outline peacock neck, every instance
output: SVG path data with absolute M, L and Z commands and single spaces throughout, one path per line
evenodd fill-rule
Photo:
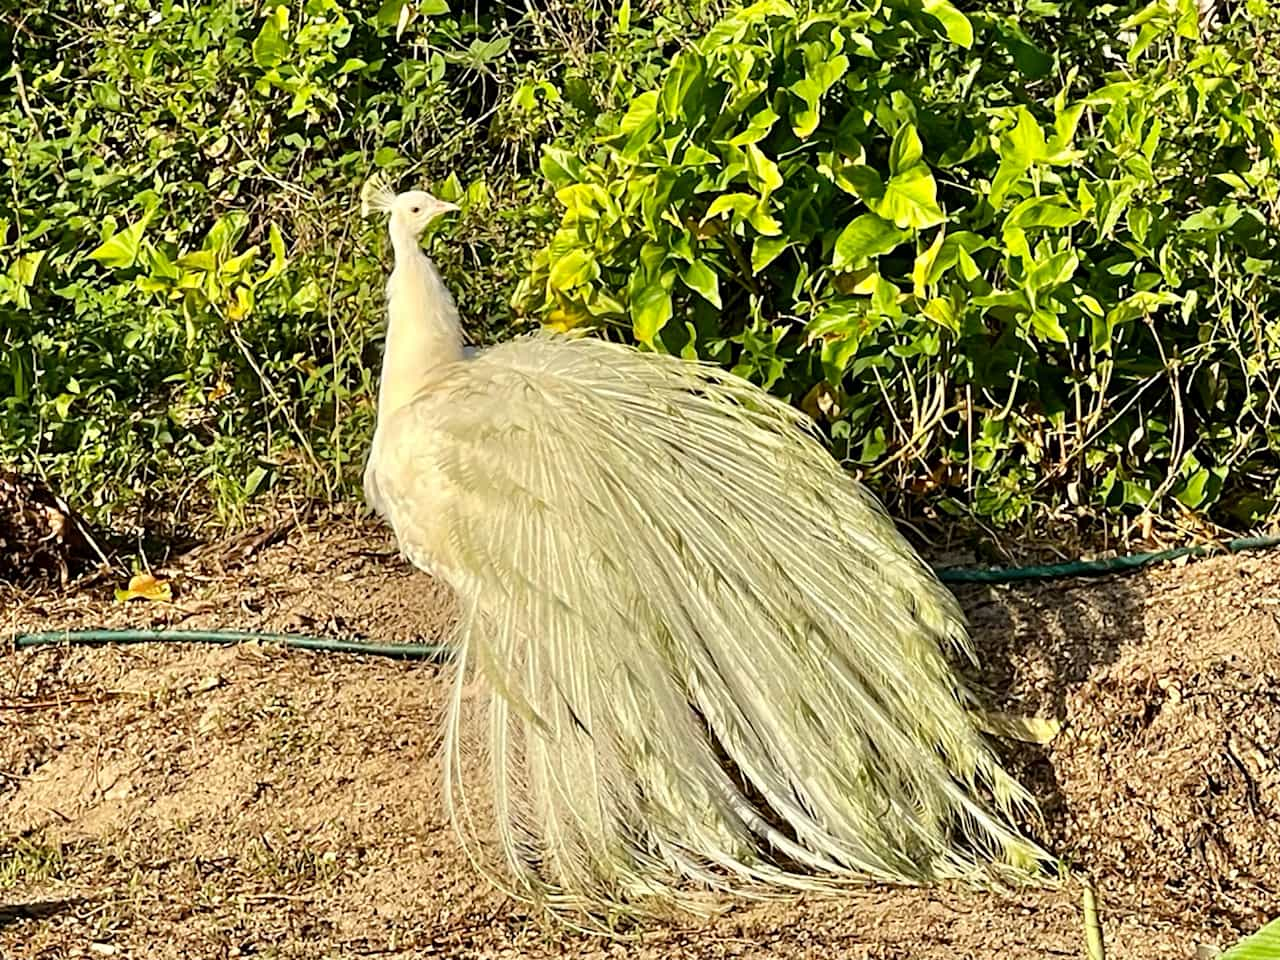
M 456 306 L 434 265 L 418 246 L 417 237 L 392 229 L 392 240 L 395 251 L 395 266 L 388 283 L 388 318 L 378 402 L 379 422 L 411 400 L 420 391 L 436 368 L 462 359 L 462 333 Z

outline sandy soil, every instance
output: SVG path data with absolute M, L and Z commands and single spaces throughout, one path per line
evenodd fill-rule
M 836 898 L 736 905 L 717 919 L 643 927 L 627 942 L 600 940 L 529 915 L 479 882 L 441 815 L 434 756 L 444 680 L 431 664 L 282 651 L 256 645 L 229 648 L 149 645 L 0 652 L 0 958 L 463 957 L 909 958 L 914 959 L 1079 957 L 1083 955 L 1078 888 L 1001 897 L 953 890 L 867 889 Z M 1217 558 L 1125 578 L 962 590 L 984 666 L 972 676 L 997 708 L 1063 719 L 1063 732 L 1045 747 L 1002 743 L 1002 749 L 1046 806 L 1043 839 L 1097 879 L 1110 958 L 1207 958 L 1280 912 L 1280 554 Z M 447 591 L 400 561 L 387 534 L 357 520 L 331 517 L 212 545 L 156 569 L 177 588 L 174 603 L 116 602 L 108 581 L 26 591 L 0 586 L 0 632 L 125 625 L 267 629 L 391 641 L 445 640 L 451 616 Z

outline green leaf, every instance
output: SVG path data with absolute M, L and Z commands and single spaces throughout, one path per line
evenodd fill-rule
M 568 292 L 594 278 L 598 273 L 598 269 L 590 252 L 579 249 L 571 250 L 552 264 L 549 273 L 548 280 L 554 288 Z
M 917 256 L 912 269 L 913 293 L 919 298 L 923 298 L 926 294 L 926 287 L 936 281 L 935 268 L 945 237 L 945 230 L 940 230 L 931 245 Z
M 154 213 L 154 208 L 144 214 L 139 221 L 114 234 L 88 254 L 90 258 L 98 261 L 108 268 L 125 269 L 133 266 L 137 259 L 143 234 Z
M 685 109 L 686 102 L 705 74 L 705 60 L 695 52 L 687 50 L 677 55 L 666 75 L 660 94 L 660 98 L 663 114 L 669 120 L 675 120 L 690 112 Z
M 775 190 L 783 185 L 783 178 L 775 161 L 767 156 L 754 144 L 748 144 L 744 150 L 748 170 L 751 175 L 750 184 L 759 188 L 762 198 L 767 197 Z
M 1052 143 L 1047 146 L 1052 155 L 1048 158 L 1054 162 L 1065 162 L 1063 158 L 1068 158 L 1068 151 L 1074 139 L 1085 105 L 1082 101 L 1064 107 L 1056 113 L 1054 122 L 1055 134 Z
M 1143 291 L 1131 295 L 1123 300 L 1108 312 L 1106 320 L 1112 326 L 1131 321 L 1155 312 L 1161 307 L 1179 303 L 1179 296 L 1169 291 L 1154 292 Z
M 757 2 L 745 8 L 740 15 L 746 21 L 759 21 L 771 17 L 790 19 L 795 19 L 797 15 L 796 9 L 784 0 L 757 0 Z
M 898 229 L 894 224 L 873 213 L 867 213 L 856 218 L 844 228 L 836 240 L 832 267 L 838 270 L 847 265 L 888 252 L 894 249 L 911 235 L 908 231 Z
M 944 222 L 946 217 L 937 203 L 937 185 L 927 166 L 920 164 L 892 177 L 885 185 L 884 196 L 879 200 L 869 204 L 875 212 L 892 221 L 900 227 L 922 229 Z
M 928 301 L 921 310 L 924 316 L 953 333 L 959 334 L 961 328 L 960 319 L 957 313 L 955 305 L 950 299 L 938 297 Z
M 381 26 L 388 27 L 396 26 L 400 19 L 402 8 L 408 5 L 409 0 L 384 0 L 374 16 L 374 22 Z
M 455 170 L 443 182 L 439 182 L 434 186 L 433 191 L 438 198 L 449 202 L 457 202 L 462 198 L 463 192 L 462 184 Z
M 1047 146 L 1042 129 L 1028 109 L 1020 106 L 1016 111 L 1017 119 L 1014 127 L 1000 136 L 999 144 L 1000 165 L 992 183 L 990 201 L 992 205 L 998 207 L 1007 193 L 1034 164 L 1048 159 Z
M 61 420 L 66 420 L 71 407 L 76 398 L 73 394 L 67 393 L 61 393 L 54 401 L 54 407 L 58 417 Z
M 1024 37 L 1019 37 L 1010 32 L 1002 35 L 1002 39 L 1014 62 L 1015 67 L 1025 76 L 1032 79 L 1040 79 L 1049 75 L 1055 62 L 1054 58 Z
M 209 230 L 203 244 L 204 248 L 219 254 L 224 254 L 234 248 L 241 236 L 248 226 L 248 216 L 241 211 L 232 210 L 220 217 Z
M 1070 281 L 1079 266 L 1079 258 L 1073 250 L 1065 250 L 1054 254 L 1042 262 L 1037 263 L 1028 274 L 1027 283 L 1030 288 L 1037 291 L 1054 289 Z
M 778 113 L 767 107 L 752 116 L 746 130 L 732 138 L 729 143 L 734 146 L 743 146 L 757 142 L 767 136 L 779 118 Z
M 1217 234 L 1227 231 L 1242 219 L 1244 213 L 1238 205 L 1232 203 L 1224 205 L 1207 207 L 1185 218 L 1179 225 L 1179 230 Z
M 1273 960 L 1280 955 L 1280 918 L 1269 923 L 1254 934 L 1242 940 L 1222 954 L 1217 960 Z
M 582 178 L 582 163 L 578 156 L 560 148 L 548 146 L 543 149 L 539 164 L 539 169 L 545 179 L 557 189 L 579 182 Z
M 1068 340 L 1066 333 L 1061 326 L 1057 318 L 1053 313 L 1042 308 L 1034 311 L 1031 315 L 1032 327 L 1042 339 L 1065 344 Z
M 1032 164 L 1044 160 L 1047 156 L 1047 145 L 1041 126 L 1026 107 L 1020 106 L 1016 111 L 1018 119 L 1014 127 L 1001 138 L 1001 157 L 1011 159 L 1024 169 L 1028 169 Z
M 820 101 L 823 96 L 848 70 L 849 58 L 841 54 L 818 62 L 806 64 L 807 72 L 803 78 L 789 88 L 804 104 L 803 108 L 793 111 L 791 117 L 793 132 L 803 140 L 816 130 L 820 117 Z
M 680 277 L 688 287 L 699 294 L 716 308 L 722 307 L 717 274 L 701 261 L 695 261 L 686 265 L 682 265 L 679 271 Z
M 922 7 L 925 12 L 939 21 L 942 25 L 949 39 L 954 43 L 967 49 L 972 47 L 974 36 L 972 26 L 967 18 L 947 0 L 922 0 Z
M 631 136 L 645 130 L 656 127 L 658 91 L 649 91 L 632 99 L 626 114 L 622 118 L 619 124 L 619 132 Z
M 224 261 L 221 266 L 220 272 L 223 276 L 232 277 L 246 270 L 256 258 L 259 248 L 256 244 L 247 250 Z
M 767 236 L 779 236 L 782 232 L 782 224 L 767 211 L 765 201 L 761 199 L 752 209 L 747 216 L 747 220 L 758 233 Z
M 884 198 L 885 186 L 878 172 L 872 167 L 862 164 L 848 165 L 839 173 L 836 181 L 843 189 L 850 190 L 870 207 Z
M 1024 229 L 1043 228 L 1061 229 L 1079 223 L 1083 218 L 1067 196 L 1058 195 L 1046 197 L 1031 197 L 1015 206 L 1006 217 L 1003 227 Z
M 751 266 L 754 274 L 759 274 L 790 245 L 789 239 L 784 236 L 762 236 L 756 238 L 752 249 L 751 260 Z
M 781 232 L 781 224 L 767 211 L 764 199 L 751 194 L 737 192 L 722 195 L 714 200 L 702 220 L 703 224 L 726 212 L 732 211 L 736 220 L 746 220 L 760 233 L 767 236 L 778 236 Z
M 288 59 L 290 52 L 290 45 L 285 38 L 289 16 L 287 7 L 282 4 L 277 6 L 269 13 L 252 45 L 253 62 L 260 68 L 265 70 L 277 67 Z
M 177 266 L 199 272 L 213 273 L 218 268 L 214 252 L 210 250 L 198 250 L 189 252 L 179 257 L 177 261 Z
M 252 497 L 256 495 L 269 474 L 268 470 L 261 466 L 257 466 L 248 475 L 244 484 L 244 495 L 247 497 Z
M 721 162 L 719 157 L 696 144 L 691 144 L 686 147 L 680 162 L 685 166 L 719 166 Z
M 1175 487 L 1174 497 L 1190 509 L 1202 509 L 1217 499 L 1228 474 L 1227 468 L 1221 467 L 1207 468 L 1202 466 L 1191 472 L 1184 482 Z M 1198 463 L 1193 456 L 1189 463 L 1194 467 Z
M 41 250 L 27 252 L 16 258 L 8 271 L 8 276 L 18 284 L 25 287 L 33 285 L 38 269 L 48 252 L 47 250 Z
M 287 264 L 286 250 L 283 238 L 276 224 L 272 223 L 269 227 L 269 245 L 272 255 L 272 262 L 259 280 L 259 284 L 269 280 L 283 272 Z
M 630 310 L 634 334 L 639 341 L 649 346 L 653 346 L 653 340 L 672 317 L 671 293 L 659 282 L 654 282 L 642 287 L 631 299 Z
M 1082 292 L 1077 295 L 1075 301 L 1082 311 L 1092 317 L 1099 317 L 1103 316 L 1105 312 L 1100 302 L 1092 295 L 1086 292 Z
M 714 199 L 701 221 L 704 223 L 726 212 L 731 211 L 744 219 L 753 211 L 758 202 L 758 198 L 754 195 L 743 193 L 726 193 Z
M 914 125 L 910 123 L 904 123 L 895 134 L 890 148 L 889 161 L 890 172 L 893 176 L 912 169 L 923 162 L 923 147 Z

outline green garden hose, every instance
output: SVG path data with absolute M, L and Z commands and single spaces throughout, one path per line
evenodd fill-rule
M 246 642 L 255 642 L 320 652 L 349 653 L 390 658 L 444 662 L 452 655 L 452 648 L 443 645 L 370 643 L 338 640 L 314 636 L 231 630 L 173 630 L 91 629 L 74 631 L 66 630 L 21 634 L 14 637 L 14 646 L 18 649 L 69 644 L 82 645 L 98 645 L 161 642 L 225 645 Z
M 234 630 L 173 630 L 91 629 L 75 631 L 66 630 L 19 634 L 12 639 L 16 649 L 66 645 L 97 645 L 160 642 L 227 645 L 244 642 L 254 642 L 328 653 L 347 653 L 407 660 L 446 661 L 452 656 L 452 649 L 447 645 L 379 643 L 336 640 L 322 637 Z M 936 570 L 937 575 L 944 583 L 1009 583 L 1125 572 L 1184 557 L 1201 556 L 1217 552 L 1235 553 L 1280 547 L 1280 536 L 1237 538 L 1218 544 L 1204 544 L 1095 560 L 1083 560 L 1057 564 L 999 568 L 953 567 Z
M 1272 548 L 1280 545 L 1280 537 L 1266 536 L 1233 539 L 1222 543 L 1210 543 L 1087 561 L 1083 560 L 1047 565 L 1001 568 L 946 568 L 935 571 L 941 581 L 948 583 L 1003 583 L 1106 574 L 1134 570 L 1157 563 L 1166 562 L 1183 557 L 1202 556 L 1221 551 L 1231 553 Z

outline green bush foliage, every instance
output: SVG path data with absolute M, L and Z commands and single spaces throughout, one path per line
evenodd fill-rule
M 324 497 L 353 492 L 371 427 L 387 255 L 383 224 L 358 220 L 359 185 L 377 168 L 407 188 L 424 184 L 464 207 L 447 243 L 433 249 L 480 340 L 512 328 L 510 296 L 551 213 L 535 167 L 542 143 L 589 138 L 597 116 L 657 79 L 667 38 L 690 32 L 704 5 L 654 3 L 620 46 L 617 21 L 588 2 L 472 5 L 442 0 L 317 0 L 281 5 L 222 0 L 125 0 L 0 18 L 0 42 L 17 53 L 0 86 L 0 163 L 11 186 L 0 199 L 0 458 L 43 470 L 72 501 L 116 526 L 140 518 L 241 520 L 247 503 L 271 489 Z
M 1250 0 L 1228 24 L 1202 28 L 1195 0 L 1158 0 L 1137 9 L 1043 2 L 958 8 L 946 0 L 865 2 L 762 0 L 725 17 L 674 61 L 659 83 L 633 98 L 592 155 L 550 148 L 541 163 L 563 213 L 520 293 L 521 304 L 559 326 L 614 326 L 652 348 L 723 362 L 827 420 L 835 447 L 888 494 L 927 491 L 944 507 L 1005 524 L 1045 515 L 1096 517 L 1117 511 L 1207 511 L 1248 524 L 1273 510 L 1280 487 L 1277 387 L 1278 230 L 1276 22 L 1270 4 Z
M 447 242 L 432 247 L 478 341 L 505 336 L 538 319 L 560 327 L 596 326 L 649 347 L 722 362 L 803 406 L 826 426 L 835 450 L 890 499 L 910 495 L 1004 525 L 1050 515 L 1100 517 L 1184 509 L 1243 525 L 1271 512 L 1280 494 L 1280 384 L 1276 384 L 1277 25 L 1271 3 L 1249 0 L 1206 28 L 1192 0 L 1106 6 L 1044 0 L 956 6 L 946 0 L 729 4 L 728 0 L 535 0 L 519 5 L 432 0 L 304 0 L 284 6 L 221 0 L 125 0 L 0 18 L 0 40 L 16 53 L 0 84 L 0 160 L 11 188 L 0 201 L 0 459 L 38 468 L 79 505 L 116 526 L 142 518 L 234 522 L 267 493 L 329 497 L 353 494 L 371 425 L 387 254 L 380 224 L 358 220 L 358 186 L 375 169 L 462 203 Z

